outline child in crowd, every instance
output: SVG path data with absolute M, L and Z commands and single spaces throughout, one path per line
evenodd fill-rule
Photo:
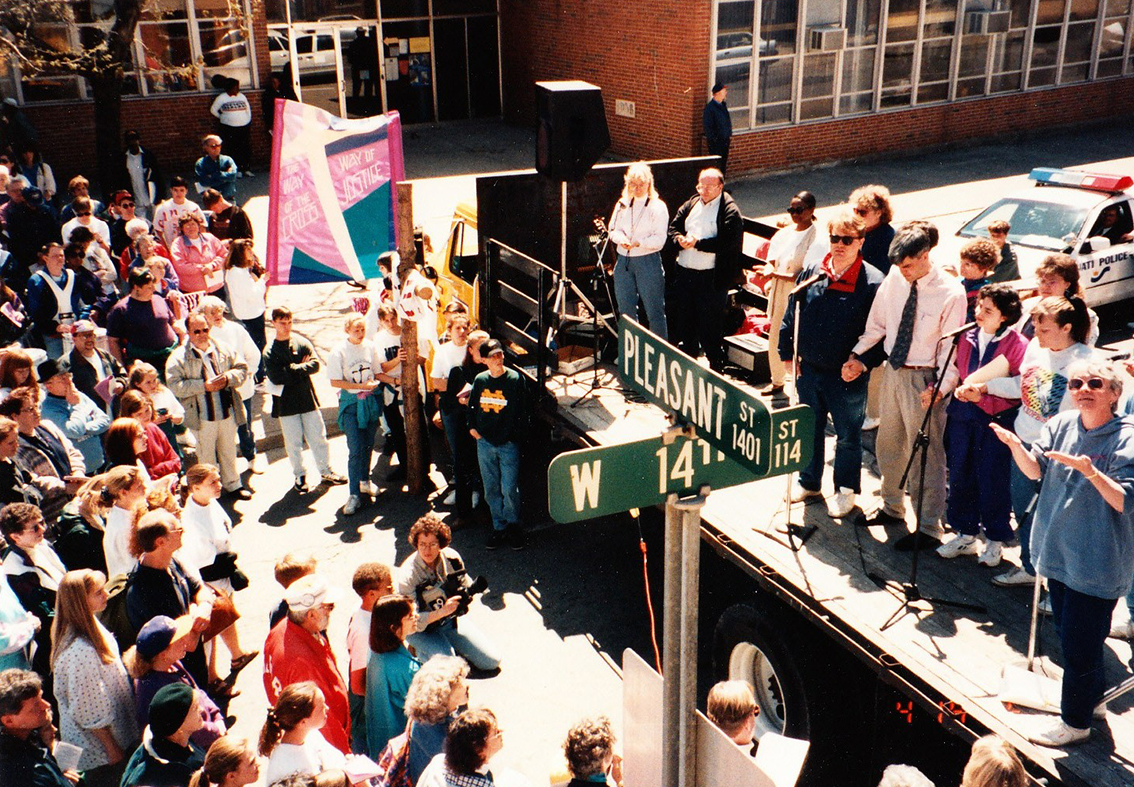
M 960 272 L 967 299 L 966 323 L 974 321 L 978 298 L 982 288 L 990 281 L 989 276 L 996 267 L 999 256 L 997 248 L 991 241 L 977 238 L 969 241 L 960 249 Z
M 1001 220 L 994 220 L 986 226 L 991 241 L 998 247 L 999 261 L 989 278 L 991 282 L 995 283 L 1017 281 L 1020 277 L 1018 263 L 1008 238 L 1011 227 L 1007 221 Z
M 186 454 L 185 449 L 194 446 L 194 440 L 191 434 L 183 425 L 185 414 L 184 407 L 168 387 L 162 383 L 157 370 L 152 364 L 137 360 L 129 369 L 129 388 L 145 394 L 153 404 L 155 413 L 154 420 L 182 457 Z
M 317 569 L 317 561 L 312 555 L 303 556 L 288 552 L 274 565 L 274 577 L 284 590 L 288 589 L 293 583 L 302 577 L 315 573 Z M 287 615 L 288 610 L 287 601 L 282 599 L 270 614 L 270 628 L 274 628 L 278 622 Z
M 347 643 L 349 659 L 349 702 L 351 725 L 352 750 L 356 753 L 369 755 L 376 759 L 382 752 L 371 753 L 368 748 L 365 711 L 367 668 L 370 652 L 369 640 L 373 607 L 379 598 L 393 593 L 390 568 L 378 562 L 370 562 L 359 565 L 352 578 L 352 588 L 361 600 L 360 607 L 353 612 L 348 626 Z

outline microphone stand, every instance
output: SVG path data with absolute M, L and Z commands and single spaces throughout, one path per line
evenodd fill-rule
M 796 286 L 790 293 L 793 303 L 794 310 L 793 333 L 793 359 L 794 377 L 789 403 L 794 406 L 799 404 L 798 383 L 800 372 L 799 345 L 799 331 L 801 306 L 800 302 L 804 293 L 810 286 L 823 277 L 823 274 L 816 274 Z M 791 497 L 792 483 L 796 476 L 794 472 L 786 475 L 787 482 L 785 492 L 785 498 L 787 522 L 783 531 L 787 534 L 791 551 L 798 552 L 818 529 L 816 525 L 793 525 L 791 521 Z M 773 348 L 769 347 L 767 351 L 772 352 Z
M 604 289 L 616 321 L 617 319 L 617 306 L 610 290 L 609 279 L 604 267 L 605 256 L 609 245 L 609 232 L 603 226 L 592 248 L 597 255 L 597 262 L 591 278 L 592 293 L 595 301 L 592 305 L 592 364 L 593 374 L 589 389 L 568 406 L 572 409 L 589 398 L 594 397 L 597 390 L 601 389 L 616 390 L 611 386 L 605 386 L 600 383 L 599 374 L 599 333 L 598 295 L 600 284 Z
M 914 602 L 923 601 L 936 605 L 982 613 L 987 613 L 986 606 L 922 595 L 917 581 L 919 565 L 920 545 L 922 536 L 920 525 L 923 508 L 926 476 L 933 410 L 936 405 L 944 369 L 948 369 L 954 355 L 961 333 L 957 332 L 951 339 L 944 367 L 934 364 L 931 405 L 927 407 L 898 488 L 904 489 L 915 460 L 920 453 L 918 494 L 917 498 L 913 556 L 910 576 L 906 582 L 884 579 L 876 573 L 868 573 L 867 577 L 879 587 L 901 592 L 903 605 L 880 629 L 885 630 L 897 620 L 901 613 L 908 610 Z M 945 340 L 944 335 L 937 343 L 934 355 L 935 360 L 941 341 Z

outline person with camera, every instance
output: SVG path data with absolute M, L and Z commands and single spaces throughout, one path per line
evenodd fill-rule
M 420 614 L 416 632 L 409 636 L 408 643 L 415 648 L 418 657 L 423 663 L 434 655 L 462 655 L 476 670 L 491 671 L 498 668 L 500 660 L 488 638 L 471 623 L 464 621 L 458 626 L 457 618 L 467 612 L 472 596 L 488 588 L 484 578 L 469 578 L 459 553 L 450 547 L 451 532 L 449 527 L 431 512 L 417 520 L 411 528 L 408 539 L 415 551 L 400 567 L 396 591 L 416 599 Z

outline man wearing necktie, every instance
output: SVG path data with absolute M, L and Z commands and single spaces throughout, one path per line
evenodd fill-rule
M 928 256 L 933 243 L 925 227 L 905 226 L 896 234 L 888 252 L 892 268 L 879 288 L 863 332 L 842 369 L 843 380 L 851 381 L 863 374 L 878 354 L 869 352 L 881 343 L 886 355 L 880 401 L 881 422 L 877 435 L 875 452 L 882 475 L 882 507 L 862 524 L 868 526 L 905 524 L 905 491 L 899 484 L 931 398 L 935 370 L 942 369 L 941 395 L 930 418 L 924 496 L 918 528 L 922 531 L 922 539 L 912 533 L 896 541 L 895 548 L 901 551 L 939 547 L 943 531 L 941 521 L 945 506 L 945 457 L 942 439 L 945 422 L 945 408 L 941 400 L 958 382 L 954 367 L 944 370 L 949 344 L 941 337 L 964 323 L 966 304 L 965 291 L 958 281 L 934 267 Z M 908 477 L 907 489 L 916 506 L 920 476 L 917 466 Z

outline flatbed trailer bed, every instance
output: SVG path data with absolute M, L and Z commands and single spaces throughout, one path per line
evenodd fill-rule
M 880 587 L 868 574 L 902 583 L 909 578 L 912 554 L 896 552 L 890 544 L 907 531 L 856 528 L 850 519 L 830 520 L 822 503 L 791 506 L 792 522 L 819 528 L 796 553 L 784 533 L 786 477 L 777 477 L 712 492 L 702 514 L 702 539 L 720 556 L 737 566 L 829 637 L 831 646 L 851 653 L 886 683 L 938 718 L 944 731 L 970 741 L 990 731 L 1010 741 L 1028 762 L 1030 775 L 1056 783 L 1087 787 L 1130 787 L 1134 782 L 1134 693 L 1118 698 L 1084 745 L 1054 750 L 1029 743 L 1017 730 L 1035 721 L 1033 712 L 1008 709 L 998 698 L 1003 664 L 1022 661 L 1027 649 L 1032 591 L 1030 587 L 1006 589 L 993 586 L 989 580 L 1007 565 L 990 570 L 969 557 L 947 561 L 928 551 L 921 554 L 918 583 L 921 595 L 986 606 L 987 614 L 916 601 L 907 607 L 901 587 Z M 581 445 L 609 445 L 656 436 L 668 426 L 661 409 L 625 398 L 613 367 L 603 365 L 600 377 L 603 386 L 576 407 L 570 406 L 591 389 L 592 370 L 549 378 L 547 389 L 556 402 L 555 420 Z M 1107 686 L 1128 678 L 1132 657 L 1130 643 L 1107 639 Z M 1060 671 L 1046 654 L 1058 653 L 1058 642 L 1051 622 L 1041 620 L 1040 663 L 1053 675 Z M 878 505 L 878 478 L 864 469 L 860 505 L 870 512 Z M 827 456 L 829 461 L 834 447 L 829 436 Z

